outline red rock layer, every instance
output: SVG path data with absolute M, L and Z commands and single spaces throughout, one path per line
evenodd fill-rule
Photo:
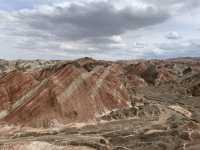
M 102 114 L 117 108 L 127 107 L 128 103 L 128 94 L 120 77 L 123 72 L 121 72 L 121 66 L 116 64 L 105 67 L 100 65 L 96 66 L 93 70 L 89 72 L 82 67 L 73 64 L 69 64 L 55 70 L 55 71 L 47 74 L 43 71 L 36 70 L 29 72 L 14 71 L 9 73 L 0 79 L 0 99 L 1 105 L 0 119 L 11 123 L 35 126 L 50 126 L 56 118 L 57 122 L 63 123 L 89 121 Z
M 161 61 L 156 60 L 154 61 L 118 62 L 112 62 L 98 61 L 88 58 L 73 61 L 63 62 L 43 62 L 41 67 L 38 60 L 36 64 L 40 67 L 35 67 L 34 62 L 29 62 L 30 66 L 28 68 L 26 62 L 15 63 L 22 67 L 17 67 L 14 71 L 10 71 L 9 64 L 7 72 L 5 70 L 0 75 L 0 121 L 6 121 L 10 123 L 26 125 L 39 127 L 43 126 L 47 127 L 53 124 L 58 123 L 84 122 L 93 120 L 105 113 L 120 108 L 128 107 L 133 98 L 136 93 L 137 88 L 144 88 L 144 93 L 146 88 L 153 87 L 157 87 L 161 86 L 163 90 L 170 90 L 171 92 L 178 93 L 180 92 L 194 96 L 199 96 L 200 83 L 199 76 L 200 74 L 199 63 L 190 62 L 184 63 L 180 61 L 175 62 L 171 60 Z

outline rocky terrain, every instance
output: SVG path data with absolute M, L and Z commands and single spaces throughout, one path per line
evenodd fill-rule
M 165 60 L 149 60 L 115 61 L 117 62 L 96 60 L 89 58 L 83 58 L 72 61 L 45 61 L 41 60 L 27 61 L 23 60 L 13 61 L 0 60 L 0 150 L 96 150 L 184 150 L 200 150 L 200 59 L 188 58 L 181 58 Z

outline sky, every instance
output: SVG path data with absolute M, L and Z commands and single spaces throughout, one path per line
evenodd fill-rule
M 200 0 L 0 0 L 0 59 L 76 59 L 82 57 L 92 57 L 96 59 L 114 60 L 131 59 L 158 59 L 180 57 L 200 57 Z

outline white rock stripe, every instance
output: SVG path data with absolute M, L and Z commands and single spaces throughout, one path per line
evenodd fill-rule
M 184 108 L 178 105 L 171 105 L 167 107 L 187 117 L 190 118 L 192 117 L 192 113 Z
M 98 69 L 91 72 L 86 72 L 79 75 L 81 76 L 79 76 L 73 81 L 72 82 L 58 97 L 59 102 L 63 103 L 62 102 L 64 99 L 65 101 L 67 97 L 68 98 L 73 95 L 73 93 L 77 90 L 78 90 L 79 87 L 83 84 L 84 84 L 84 81 L 88 79 L 95 73 L 97 72 L 95 71 L 97 71 L 101 68 L 98 68 Z
M 38 86 L 37 86 L 33 89 L 28 92 L 28 93 L 18 100 L 12 105 L 10 110 L 4 110 L 0 112 L 0 119 L 2 119 L 8 116 L 8 115 L 16 110 L 21 107 L 28 102 L 29 102 L 39 91 L 40 93 L 44 86 L 45 87 L 47 85 L 48 81 L 48 79 L 43 80 Z

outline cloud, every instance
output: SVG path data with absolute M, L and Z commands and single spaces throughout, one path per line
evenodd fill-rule
M 85 53 L 89 54 L 94 53 L 98 55 L 104 51 L 126 49 L 126 41 L 123 40 L 122 35 L 130 31 L 155 25 L 164 22 L 171 17 L 169 13 L 158 8 L 148 5 L 144 5 L 144 7 L 129 6 L 128 4 L 120 8 L 113 3 L 108 1 L 89 1 L 87 2 L 82 2 L 70 3 L 68 2 L 51 5 L 42 5 L 37 7 L 12 11 L 11 12 L 5 11 L 0 11 L 0 21 L 4 23 L 0 23 L 0 30 L 4 37 L 10 39 L 17 39 L 11 44 L 12 48 L 38 52 L 45 51 L 49 51 L 54 52 L 51 50 L 69 53 Z
M 6 5 L 6 1 L 2 0 L 0 3 L 0 33 L 1 31 L 0 40 L 4 47 L 2 48 L 19 51 L 21 50 L 35 56 L 42 56 L 46 54 L 50 56 L 68 57 L 91 56 L 98 58 L 100 57 L 113 58 L 121 57 L 125 58 L 140 57 L 156 57 L 168 53 L 166 49 L 181 49 L 176 42 L 172 42 L 181 39 L 179 32 L 183 33 L 184 32 L 179 30 L 180 18 L 175 20 L 179 23 L 173 22 L 170 25 L 166 23 L 169 22 L 173 19 L 175 12 L 177 18 L 180 16 L 185 16 L 185 9 L 196 8 L 200 5 L 196 0 L 169 0 L 165 1 L 157 0 L 76 0 L 72 1 L 68 0 L 57 0 L 53 1 L 47 0 L 31 0 L 27 2 L 26 0 L 14 0 Z M 164 37 L 162 35 L 169 31 L 178 31 L 176 32 L 170 32 Z M 186 26 L 188 29 L 186 22 L 182 29 L 183 31 Z M 127 38 L 127 34 L 131 34 L 131 38 Z M 166 38 L 171 39 L 166 42 Z M 3 10 L 3 5 L 6 6 Z M 166 43 L 171 41 L 171 44 Z M 189 14 L 188 18 L 191 18 Z
M 163 57 L 185 57 L 183 56 L 193 57 L 200 56 L 200 50 L 199 52 L 200 46 L 200 39 L 196 39 L 194 40 L 178 42 L 172 42 L 159 44 L 158 48 L 159 47 L 162 51 L 163 49 Z
M 22 22 L 31 28 L 38 31 L 42 31 L 46 34 L 50 34 L 57 39 L 68 40 L 78 40 L 87 38 L 98 37 L 107 37 L 122 34 L 130 30 L 133 30 L 144 27 L 160 23 L 168 19 L 169 15 L 165 12 L 155 9 L 151 7 L 148 7 L 144 9 L 136 9 L 127 7 L 120 10 L 117 10 L 112 4 L 105 2 L 91 2 L 90 4 L 84 5 L 71 4 L 70 6 L 66 7 L 50 7 L 51 11 L 49 14 L 44 13 L 40 10 L 30 11 L 24 11 L 16 15 L 20 20 Z
M 141 0 L 144 2 L 158 6 L 161 6 L 159 7 L 167 9 L 172 12 L 181 11 L 181 13 L 184 9 L 184 11 L 186 10 L 198 8 L 200 5 L 200 1 L 194 0 L 164 0 L 166 1 L 162 0 L 164 1 L 160 0 Z
M 167 39 L 174 40 L 180 39 L 182 37 L 178 34 L 180 33 L 174 32 L 169 32 L 166 36 Z
M 0 0 L 0 9 L 2 10 L 6 10 L 10 11 L 14 10 L 18 10 L 26 8 L 32 9 L 33 8 L 40 5 L 45 5 L 50 4 L 48 5 L 55 3 L 61 2 L 64 0 L 10 0 L 12 1 L 4 0 Z

